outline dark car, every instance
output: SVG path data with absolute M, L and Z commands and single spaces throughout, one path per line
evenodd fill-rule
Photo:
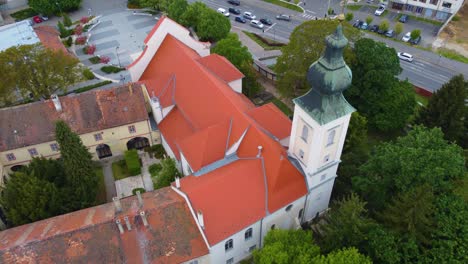
M 238 6 L 240 5 L 240 0 L 228 0 L 227 2 L 230 4 Z
M 357 20 L 353 23 L 353 27 L 360 28 L 362 26 L 363 22 L 364 21 L 358 20 Z
M 238 22 L 242 23 L 246 23 L 246 19 L 240 16 L 236 16 L 238 17 L 235 17 L 235 21 Z
M 237 15 L 241 14 L 241 10 L 236 8 L 230 8 L 228 9 L 229 13 Z
M 382 35 L 386 33 L 386 30 L 379 28 L 377 32 L 377 33 Z
M 417 45 L 419 44 L 421 40 L 421 36 L 418 36 L 418 37 L 414 39 L 410 39 L 409 42 L 413 45 Z
M 264 18 L 260 19 L 260 22 L 266 25 L 272 25 L 273 24 L 271 20 L 267 18 Z
M 408 21 L 409 17 L 409 16 L 404 14 L 400 16 L 402 17 L 399 18 L 399 22 L 404 23 L 406 23 Z
M 373 32 L 378 32 L 379 30 L 379 26 L 377 25 L 373 25 L 368 29 Z
M 292 18 L 288 15 L 282 14 L 278 15 L 276 17 L 277 20 L 290 21 L 291 19 Z

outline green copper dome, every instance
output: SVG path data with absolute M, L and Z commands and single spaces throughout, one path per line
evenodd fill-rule
M 339 24 L 334 34 L 326 37 L 326 46 L 325 54 L 317 61 L 312 64 L 309 69 L 307 75 L 307 80 L 311 87 L 308 93 L 293 100 L 298 105 L 308 113 L 315 120 L 322 125 L 332 121 L 340 117 L 356 111 L 346 100 L 341 93 L 350 86 L 352 81 L 352 73 L 350 69 L 346 64 L 343 58 L 343 50 L 349 42 L 343 34 L 342 25 Z

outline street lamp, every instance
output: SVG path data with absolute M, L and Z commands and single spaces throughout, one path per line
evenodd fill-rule
M 117 46 L 116 49 L 116 55 L 118 60 L 118 64 L 120 68 L 121 66 L 121 65 L 118 50 L 119 52 L 119 46 Z

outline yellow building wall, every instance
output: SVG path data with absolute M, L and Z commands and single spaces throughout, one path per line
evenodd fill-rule
M 127 150 L 127 142 L 131 139 L 137 137 L 145 137 L 150 141 L 150 145 L 158 144 L 161 143 L 160 135 L 160 131 L 152 131 L 148 120 L 127 124 L 123 126 L 108 129 L 100 130 L 80 135 L 82 141 L 92 155 L 94 160 L 98 160 L 96 148 L 99 144 L 108 144 L 114 156 L 121 155 Z M 39 144 L 2 152 L 0 152 L 0 168 L 1 175 L 5 175 L 11 172 L 10 168 L 16 165 L 26 165 L 33 159 L 29 153 L 27 149 L 36 148 L 38 155 L 37 157 L 56 158 L 60 157 L 60 151 L 52 151 L 50 144 L 56 143 L 56 140 Z M 13 161 L 8 161 L 6 155 L 9 153 L 13 153 L 17 159 Z M 134 124 L 136 131 L 135 133 L 130 133 L 128 127 Z M 102 140 L 96 141 L 94 135 L 100 133 L 102 137 Z M 3 177 L 0 177 L 0 184 L 3 184 Z

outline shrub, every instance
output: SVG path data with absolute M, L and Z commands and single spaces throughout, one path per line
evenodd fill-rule
M 11 17 L 12 17 L 17 21 L 23 20 L 34 16 L 39 14 L 37 12 L 31 8 L 27 8 L 22 10 L 21 10 L 11 14 L 10 13 Z
M 58 30 L 60 34 L 61 39 L 62 38 L 65 38 L 69 36 L 73 33 L 73 30 L 71 29 L 67 29 L 61 21 L 59 21 L 57 25 Z
M 93 55 L 96 50 L 96 46 L 94 45 L 88 45 L 84 47 L 83 50 L 84 53 L 89 55 Z
M 87 16 L 83 17 L 80 19 L 80 23 L 85 24 L 89 22 L 90 18 L 91 17 L 85 17 Z
M 100 57 L 96 56 L 89 58 L 89 61 L 94 64 L 100 63 Z
M 162 144 L 157 144 L 152 146 L 151 147 L 151 151 L 154 155 L 154 157 L 158 159 L 162 159 L 166 153 Z
M 81 25 L 77 25 L 79 26 L 76 26 L 74 30 L 74 34 L 78 36 L 82 34 L 83 32 L 83 27 Z
M 160 164 L 154 164 L 150 165 L 148 169 L 150 174 L 152 175 L 150 176 L 156 176 L 156 174 L 160 172 L 162 169 L 162 165 Z
M 126 153 L 124 154 L 125 158 L 126 166 L 127 164 L 128 171 L 131 176 L 135 176 L 136 175 L 141 174 L 141 170 L 140 163 L 138 155 L 137 150 L 129 150 L 124 152 Z
M 77 45 L 84 45 L 86 43 L 87 37 L 85 36 L 80 36 L 76 38 L 75 43 Z
M 67 47 L 71 47 L 73 41 L 71 37 L 68 37 L 65 41 L 65 43 L 64 43 Z
M 110 59 L 108 56 L 101 56 L 100 59 L 100 63 L 106 64 L 109 63 Z
M 63 24 L 67 27 L 73 26 L 71 25 L 73 24 L 71 18 L 65 13 L 63 13 Z
M 454 15 L 456 16 L 453 16 L 452 21 L 454 21 L 455 22 L 460 20 L 460 17 L 458 15 Z
M 421 30 L 417 29 L 416 29 L 412 31 L 411 32 L 411 39 L 415 39 L 419 37 L 421 34 Z
M 121 68 L 113 66 L 103 66 L 102 68 L 101 66 L 101 71 L 103 71 L 105 73 L 109 74 L 113 73 L 117 73 L 126 69 L 122 68 Z
M 83 27 L 83 32 L 88 32 L 89 28 L 93 25 L 90 24 L 88 24 Z
M 95 78 L 95 76 L 91 71 L 91 70 L 87 68 L 83 70 L 83 75 L 87 80 L 91 80 Z
M 352 13 L 347 13 L 345 17 L 345 20 L 349 22 L 350 21 L 354 18 L 354 14 Z
M 80 93 L 88 91 L 93 89 L 99 87 L 112 83 L 112 81 L 107 80 L 91 85 L 85 86 L 69 92 L 70 93 Z
M 143 188 L 136 188 L 132 190 L 132 194 L 135 195 L 136 195 L 136 192 L 139 191 L 141 195 L 142 194 L 146 192 L 147 191 Z

